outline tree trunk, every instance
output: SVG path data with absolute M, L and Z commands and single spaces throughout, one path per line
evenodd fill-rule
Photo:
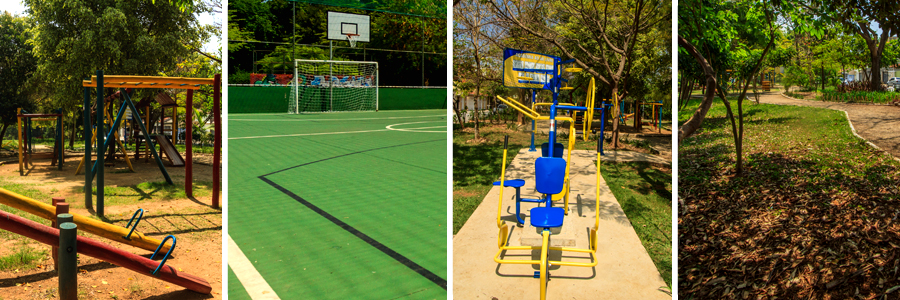
M 2 141 L 5 136 L 6 130 L 8 129 L 9 125 L 10 124 L 4 123 L 2 126 L 0 130 L 0 149 L 4 148 L 3 147 L 3 145 Z
M 619 147 L 618 143 L 619 139 L 619 119 L 623 117 L 620 112 L 618 110 L 612 114 L 618 117 L 612 119 L 612 146 L 615 150 Z M 612 99 L 617 103 L 620 101 L 617 95 L 618 88 L 614 81 L 611 88 L 613 97 Z M 618 105 L 614 105 L 614 109 L 618 107 Z
M 460 108 L 461 106 L 459 98 L 463 98 L 464 100 L 464 97 L 455 96 L 453 108 L 455 113 L 457 117 L 457 121 L 458 121 L 460 125 L 460 129 L 465 129 L 463 115 L 461 114 L 461 110 Z
M 678 42 L 680 46 L 685 48 L 694 58 L 696 62 L 700 65 L 703 70 L 706 77 L 704 98 L 699 107 L 687 121 L 679 127 L 679 133 L 678 140 L 680 145 L 683 139 L 692 135 L 699 129 L 711 105 L 714 98 L 717 85 L 715 73 L 707 60 L 699 53 L 695 47 L 682 37 L 678 36 Z
M 476 85 L 476 93 L 474 99 L 474 123 L 475 121 L 474 128 L 475 140 L 477 141 L 479 139 L 480 135 L 479 115 L 480 113 L 478 104 L 480 95 L 480 85 Z

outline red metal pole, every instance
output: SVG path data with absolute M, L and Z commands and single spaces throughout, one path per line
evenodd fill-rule
M 55 212 L 57 216 L 61 214 L 65 214 L 69 213 L 69 205 L 66 203 L 64 198 L 60 198 L 54 197 L 52 200 L 52 205 L 55 206 Z M 53 245 L 51 252 L 52 258 L 54 262 L 54 269 L 57 270 L 59 269 L 58 262 L 58 246 Z M 59 229 L 59 223 L 58 225 L 55 218 L 54 217 L 51 227 Z
M 187 90 L 186 103 L 186 114 L 185 121 L 186 125 L 185 148 L 185 192 L 187 197 L 193 197 L 192 188 L 192 133 L 193 117 L 192 113 L 193 109 L 192 103 L 193 97 L 193 90 Z
M 171 266 L 167 265 L 160 269 L 156 277 L 150 273 L 158 266 L 158 262 L 124 251 L 94 240 L 79 236 L 77 240 L 77 247 L 78 253 L 97 258 L 124 268 L 134 271 L 143 275 L 157 278 L 202 294 L 210 294 L 212 289 L 207 281 L 196 276 L 181 272 Z M 0 228 L 35 240 L 48 245 L 59 245 L 59 229 L 52 228 L 0 210 Z
M 213 96 L 214 136 L 214 144 L 213 171 L 212 169 L 213 179 L 212 204 L 214 208 L 219 208 L 221 175 L 220 177 L 221 157 L 222 135 L 221 104 L 221 74 L 216 74 L 214 78 L 214 82 L 213 86 L 214 90 Z

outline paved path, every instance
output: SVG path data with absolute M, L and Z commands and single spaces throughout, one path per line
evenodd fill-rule
M 760 99 L 761 103 L 803 106 L 833 109 L 846 112 L 857 134 L 896 158 L 900 158 L 900 113 L 900 107 L 885 105 L 855 104 L 801 100 L 786 97 L 779 94 L 770 93 L 761 95 Z
M 600 181 L 600 222 L 598 234 L 597 266 L 593 268 L 552 266 L 550 271 L 551 279 L 548 284 L 547 299 L 671 299 L 666 285 L 632 227 L 624 212 L 601 176 Z M 496 218 L 500 187 L 493 187 L 453 240 L 453 286 L 454 299 L 538 299 L 540 280 L 532 277 L 537 265 L 496 264 L 493 259 L 497 249 L 498 232 Z M 571 238 L 577 248 L 588 248 L 588 231 L 594 225 L 597 178 L 594 151 L 577 150 L 572 153 L 571 190 L 569 213 L 566 217 L 560 238 Z M 521 149 L 507 168 L 507 179 L 520 178 L 527 182 L 522 191 L 524 197 L 534 197 L 533 162 L 539 152 L 528 152 L 526 148 Z M 510 245 L 521 245 L 524 239 L 538 235 L 528 227 L 520 228 L 515 226 L 515 190 L 507 187 L 504 191 L 503 219 L 512 229 Z M 540 252 L 508 251 L 503 257 L 507 259 L 539 259 Z M 568 261 L 589 262 L 589 255 L 568 252 L 564 260 Z M 560 260 L 560 253 L 550 251 L 551 260 Z M 521 210 L 526 213 L 533 205 L 524 202 Z M 637 155 L 630 159 L 639 159 Z

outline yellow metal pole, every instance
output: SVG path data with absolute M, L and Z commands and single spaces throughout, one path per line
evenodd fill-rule
M 129 240 L 124 238 L 129 233 L 129 229 L 92 219 L 73 213 L 74 222 L 83 230 L 114 241 L 152 251 L 157 249 L 161 241 L 148 237 L 141 233 L 134 231 Z M 9 206 L 48 220 L 55 220 L 56 218 L 54 207 L 10 191 L 5 189 L 0 188 L 0 203 L 4 204 Z M 167 244 L 162 247 L 161 251 L 168 251 L 170 246 Z
M 498 228 L 503 226 L 504 224 L 501 219 L 502 206 L 504 185 L 505 181 L 505 169 L 507 154 L 508 138 L 508 134 L 504 140 L 504 148 L 503 155 L 501 163 L 501 167 L 500 188 L 498 205 L 497 222 Z
M 548 278 L 549 276 L 547 268 L 547 260 L 549 241 L 550 231 L 545 229 L 542 232 L 541 262 L 540 263 L 540 300 L 546 300 L 546 291 Z

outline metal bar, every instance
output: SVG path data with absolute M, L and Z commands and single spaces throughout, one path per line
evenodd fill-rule
M 157 152 L 154 145 L 150 139 L 149 133 L 146 127 L 143 123 L 139 123 L 141 129 L 144 135 L 145 140 L 150 151 L 157 162 L 158 167 L 163 174 L 168 184 L 173 184 L 172 180 L 164 166 L 160 156 Z M 138 111 L 132 101 L 129 95 L 123 91 L 124 100 L 123 103 L 128 105 L 133 112 Z M 102 172 L 99 173 L 102 174 Z

